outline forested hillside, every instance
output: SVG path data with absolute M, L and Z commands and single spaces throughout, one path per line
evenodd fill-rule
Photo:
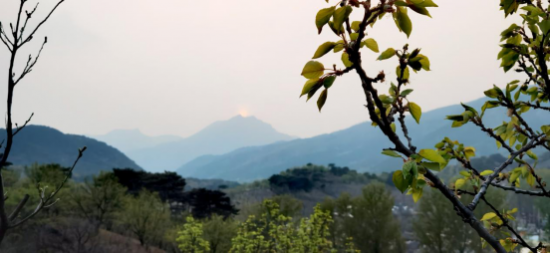
M 341 131 L 306 139 L 300 139 L 263 146 L 244 148 L 222 155 L 213 156 L 211 155 L 200 157 L 180 167 L 177 172 L 184 176 L 203 178 L 220 178 L 229 180 L 245 182 L 265 178 L 276 173 L 282 168 L 288 168 L 309 163 L 324 165 L 331 163 L 350 167 L 362 172 L 389 172 L 400 168 L 400 161 L 390 158 L 381 154 L 381 150 L 390 146 L 390 142 L 368 123 L 363 123 Z M 431 148 L 445 137 L 462 141 L 465 145 L 476 147 L 478 156 L 486 156 L 498 153 L 503 151 L 498 150 L 495 141 L 482 132 L 477 131 L 477 127 L 472 124 L 468 124 L 459 128 L 452 128 L 452 121 L 445 120 L 447 115 L 457 114 L 463 111 L 462 105 L 453 105 L 424 113 L 420 124 L 415 123 L 414 119 L 408 118 L 407 125 L 416 145 L 420 148 Z M 505 109 L 489 109 L 491 113 L 485 115 L 484 121 L 489 126 L 495 126 L 501 123 L 507 117 Z M 525 119 L 533 124 L 535 129 L 547 123 L 547 117 L 543 111 L 533 111 L 525 113 Z M 480 99 L 466 103 L 475 108 L 481 108 L 486 99 Z
M 138 170 L 142 168 L 118 150 L 102 142 L 86 137 L 78 135 L 66 134 L 50 127 L 43 126 L 29 125 L 22 131 L 17 134 L 9 160 L 12 164 L 22 166 L 29 166 L 35 163 L 42 164 L 55 163 L 65 167 L 71 166 L 77 157 L 79 149 L 85 146 L 87 147 L 86 156 L 82 158 L 76 166 L 73 173 L 74 177 L 79 178 L 87 176 L 97 175 L 100 171 L 106 171 L 115 168 L 132 168 Z M 0 140 L 5 140 L 6 134 L 5 130 L 0 129 Z

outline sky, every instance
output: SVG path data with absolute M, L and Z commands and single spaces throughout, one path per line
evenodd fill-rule
M 270 124 L 280 132 L 300 137 L 310 137 L 343 129 L 368 120 L 364 97 L 359 80 L 354 73 L 338 78 L 331 89 L 324 110 L 319 114 L 314 98 L 307 104 L 304 98 L 298 98 L 306 79 L 300 76 L 303 65 L 312 58 L 318 44 L 338 40 L 328 29 L 318 36 L 314 22 L 317 11 L 329 5 L 321 0 L 282 0 L 278 1 L 226 0 L 192 1 L 188 0 L 66 0 L 42 28 L 18 59 L 19 70 L 24 66 L 28 53 L 36 54 L 44 35 L 48 35 L 48 42 L 35 69 L 16 87 L 13 116 L 20 124 L 34 111 L 33 124 L 47 125 L 68 133 L 94 135 L 103 134 L 115 129 L 139 129 L 147 135 L 173 134 L 185 137 L 197 132 L 212 122 L 228 119 L 239 114 L 253 115 Z M 408 42 L 411 48 L 422 48 L 422 53 L 430 58 L 432 72 L 411 73 L 411 88 L 416 90 L 409 98 L 420 105 L 424 111 L 479 98 L 493 84 L 504 85 L 518 76 L 513 72 L 505 74 L 497 61 L 499 34 L 514 21 L 499 11 L 499 0 L 465 0 L 459 1 L 435 0 L 439 7 L 430 9 L 433 19 L 410 12 L 413 30 L 410 38 L 399 32 L 389 14 L 369 30 L 368 37 L 377 39 L 381 50 L 391 47 L 399 48 Z M 395 80 L 395 61 L 375 61 L 378 54 L 364 50 L 363 65 L 371 77 L 383 69 L 387 74 L 386 83 L 376 85 L 380 91 L 387 91 L 390 81 Z M 0 6 L 0 20 L 5 24 L 14 21 L 18 1 L 1 1 Z M 8 52 L 3 46 L 0 50 L 0 80 L 7 80 Z M 55 0 L 42 0 L 34 22 L 55 4 Z M 335 63 L 341 67 L 340 55 L 332 54 L 320 60 L 328 67 Z M 5 101 L 7 85 L 0 82 L 0 100 Z M 359 20 L 360 12 L 356 9 L 351 19 Z M 6 107 L 2 102 L 0 111 L 5 113 Z

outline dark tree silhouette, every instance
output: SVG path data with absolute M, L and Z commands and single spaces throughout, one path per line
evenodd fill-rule
M 194 218 L 202 219 L 203 218 L 210 218 L 214 214 L 220 215 L 226 218 L 232 215 L 237 214 L 238 210 L 232 205 L 229 197 L 223 192 L 215 190 L 209 190 L 202 188 L 194 189 L 187 193 L 187 201 L 190 208 L 192 214 Z
M 20 75 L 15 73 L 15 67 L 17 55 L 22 48 L 33 39 L 38 30 L 49 18 L 64 0 L 60 0 L 40 22 L 33 28 L 27 26 L 29 20 L 31 20 L 38 7 L 38 2 L 32 10 L 25 7 L 27 0 L 20 0 L 16 24 L 9 23 L 10 31 L 6 31 L 2 22 L 0 22 L 0 40 L 6 47 L 10 53 L 10 57 L 8 77 L 6 125 L 6 140 L 0 141 L 0 149 L 3 145 L 4 150 L 0 159 L 0 170 L 7 166 L 7 161 L 10 154 L 15 136 L 28 125 L 33 115 L 32 113 L 22 126 L 20 126 L 12 120 L 12 109 L 14 92 L 15 88 L 25 76 L 27 76 L 34 68 L 47 41 L 47 37 L 45 37 L 39 50 L 35 57 L 29 55 L 27 62 Z M 81 157 L 86 147 L 79 149 L 78 156 L 64 179 L 56 186 L 52 192 L 46 194 L 46 189 L 37 184 L 37 189 L 40 200 L 31 214 L 20 217 L 21 210 L 25 206 L 29 199 L 28 193 L 10 214 L 6 211 L 5 201 L 8 197 L 5 192 L 3 184 L 3 178 L 0 174 L 0 207 L 0 244 L 9 229 L 20 225 L 34 216 L 44 208 L 53 205 L 56 201 L 55 196 L 63 186 L 69 177 L 76 164 Z

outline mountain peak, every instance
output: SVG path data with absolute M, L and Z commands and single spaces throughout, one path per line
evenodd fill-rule
M 294 137 L 281 133 L 276 130 L 269 124 L 253 116 L 244 116 L 241 114 L 232 117 L 226 120 L 217 121 L 209 125 L 200 131 L 189 137 L 176 142 L 172 142 L 149 148 L 131 151 L 127 154 L 135 160 L 143 167 L 148 170 L 156 171 L 163 170 L 174 170 L 183 164 L 197 157 L 212 154 L 223 154 L 244 147 L 265 145 L 277 142 L 294 139 Z

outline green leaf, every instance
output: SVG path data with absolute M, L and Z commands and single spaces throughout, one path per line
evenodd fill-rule
M 416 57 L 420 57 L 421 58 L 420 60 L 421 65 L 422 63 L 422 68 L 426 71 L 430 71 L 430 62 L 427 56 L 420 54 Z
M 319 83 L 319 79 L 315 78 L 316 79 L 311 79 L 307 81 L 303 87 L 303 88 L 302 92 L 300 96 L 301 98 L 304 95 L 309 93 L 313 88 L 314 87 Z
M 416 104 L 412 102 L 409 102 L 408 104 L 409 110 L 411 114 L 418 124 L 420 121 L 420 120 L 422 113 L 421 107 Z
M 379 52 L 379 48 L 377 43 L 374 39 L 370 38 L 368 38 L 362 42 L 361 46 L 365 46 L 370 49 L 374 52 L 378 53 Z
M 535 182 L 536 180 L 534 176 L 532 175 L 534 174 L 528 174 L 526 180 L 527 183 L 532 187 L 536 186 L 535 185 Z
M 301 75 L 308 79 L 313 79 L 318 78 L 324 74 L 324 67 L 322 63 L 315 61 L 309 61 L 304 67 L 302 72 Z
M 481 176 L 485 176 L 493 174 L 495 172 L 492 170 L 485 170 L 480 173 Z
M 394 20 L 399 30 L 403 32 L 409 37 L 412 31 L 412 23 L 407 13 L 407 9 L 404 7 L 400 7 L 398 6 L 396 11 L 393 15 Z
M 446 164 L 447 162 L 438 152 L 438 151 L 430 149 L 422 149 L 419 153 L 420 156 L 430 161 L 436 162 L 442 164 Z
M 326 102 L 328 95 L 328 91 L 326 88 L 320 95 L 318 99 L 317 104 L 319 110 L 320 112 Z
M 350 6 L 346 6 L 338 8 L 334 12 L 333 17 L 334 27 L 338 32 L 342 32 L 343 24 L 344 22 L 349 16 L 353 10 L 354 9 Z
M 547 20 L 543 20 L 538 24 L 543 34 L 547 34 L 550 29 L 550 20 L 546 19 Z
M 392 176 L 392 180 L 397 189 L 403 193 L 406 191 L 409 186 L 405 179 L 401 170 L 398 170 L 394 172 Z
M 402 91 L 400 95 L 403 97 L 406 97 L 408 95 L 412 92 L 413 92 L 413 89 L 406 89 Z
M 336 78 L 336 76 L 330 76 L 326 77 L 323 81 L 323 84 L 326 89 L 330 88 L 333 84 Z
M 322 30 L 323 26 L 327 24 L 334 13 L 335 7 L 332 7 L 328 8 L 322 9 L 317 13 L 316 17 L 316 21 L 315 22 L 318 29 L 318 33 L 320 34 Z
M 348 53 L 344 52 L 342 55 L 341 59 L 343 63 L 346 67 L 350 67 L 354 65 L 353 64 L 349 59 L 349 57 Z
M 418 169 L 417 165 L 415 161 L 410 161 L 404 164 L 402 169 L 404 177 L 407 178 L 408 178 L 409 174 L 414 179 L 416 179 L 418 176 Z
M 471 175 L 471 173 L 466 171 L 460 171 L 459 174 L 466 177 L 470 177 Z
M 538 158 L 536 154 L 531 150 L 527 151 L 526 153 L 530 158 L 534 160 L 538 160 Z
M 437 171 L 441 171 L 442 168 L 440 163 L 434 162 L 422 162 L 421 165 L 422 166 L 427 168 L 431 170 Z
M 336 53 L 344 49 L 345 47 L 345 45 L 343 41 L 339 41 L 335 46 L 333 52 Z
M 494 108 L 499 106 L 501 104 L 497 101 L 486 101 L 482 107 L 482 112 L 481 116 L 482 118 L 484 114 L 486 109 L 489 109 Z
M 383 52 L 381 54 L 378 58 L 378 60 L 385 60 L 390 58 L 394 56 L 396 52 L 393 48 L 389 48 L 387 49 Z
M 419 2 L 417 4 L 416 1 L 413 1 L 414 5 L 421 7 L 438 7 L 437 3 L 436 5 L 432 0 L 425 0 L 421 1 L 417 1 Z
M 428 10 L 424 7 L 417 6 L 413 5 L 410 5 L 409 8 L 416 12 L 420 14 L 425 15 L 429 17 L 431 17 L 431 16 Z
M 402 80 L 408 80 L 410 77 L 410 71 L 408 66 L 405 66 L 405 69 L 403 71 L 403 76 L 401 77 L 402 68 L 401 70 L 400 66 L 397 66 L 396 71 L 396 75 Z
M 480 221 L 485 221 L 490 220 L 496 217 L 497 215 L 497 214 L 493 212 L 489 212 L 489 213 L 484 214 L 482 218 L 481 217 Z
M 416 189 L 416 188 L 412 190 L 412 196 L 415 203 L 419 201 L 422 196 L 423 192 L 423 189 Z
M 359 21 L 353 21 L 351 25 L 351 29 L 356 32 L 358 32 L 359 31 L 361 22 Z
M 390 150 L 384 150 L 383 149 L 382 154 L 392 157 L 402 158 L 401 155 L 400 156 L 397 152 Z
M 314 60 L 323 56 L 333 49 L 336 45 L 336 43 L 332 42 L 326 42 L 319 46 L 315 53 L 313 57 Z
M 464 186 L 466 182 L 465 179 L 460 178 L 462 179 L 457 179 L 455 182 L 455 189 L 459 189 Z
M 475 151 L 476 151 L 474 147 L 465 147 L 464 150 L 464 152 L 467 158 L 475 157 Z

